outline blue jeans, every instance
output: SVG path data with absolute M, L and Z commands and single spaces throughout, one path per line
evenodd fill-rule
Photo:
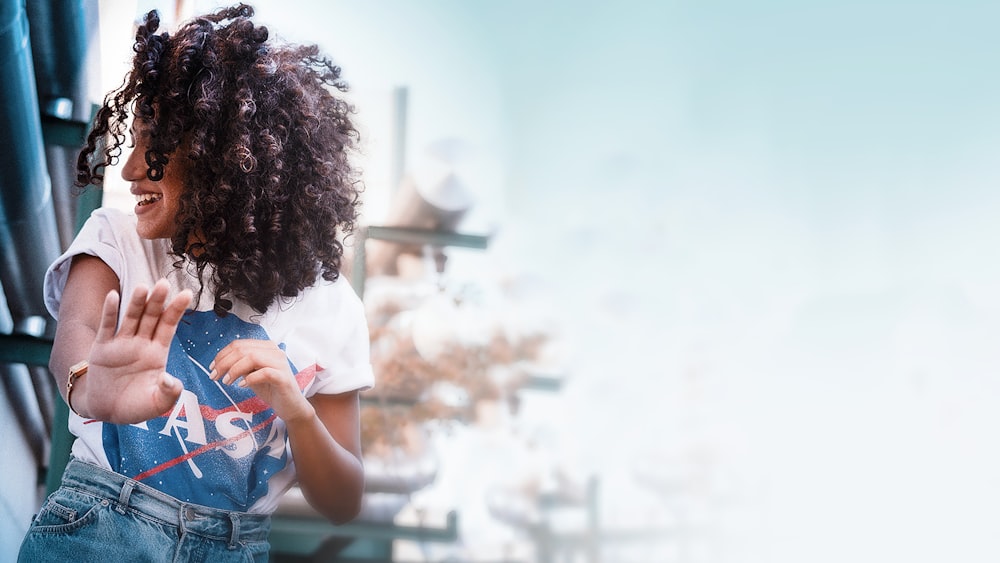
M 18 561 L 26 563 L 75 561 L 83 563 L 152 562 L 221 562 L 252 561 L 264 563 L 268 560 L 270 519 L 267 515 L 233 512 L 186 503 L 119 474 L 72 459 L 64 472 L 61 487 L 49 496 L 34 519 L 21 546 Z

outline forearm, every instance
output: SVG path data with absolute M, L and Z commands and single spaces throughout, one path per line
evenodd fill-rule
M 59 314 L 49 366 L 61 395 L 66 399 L 66 383 L 70 367 L 79 362 L 88 359 L 96 337 L 102 303 L 108 292 L 118 288 L 119 282 L 116 274 L 99 258 L 87 255 L 78 255 L 72 259 L 70 270 L 62 293 Z M 85 413 L 85 397 L 89 379 L 85 376 L 75 381 L 72 399 L 74 409 L 81 414 Z
M 260 399 L 266 402 L 284 422 L 301 489 L 307 501 L 328 519 L 336 523 L 347 522 L 359 513 L 364 486 L 364 474 L 361 459 L 360 430 L 360 408 L 358 390 L 333 394 L 317 393 L 305 398 L 292 372 L 285 352 L 271 340 L 237 339 L 220 350 L 210 366 L 209 378 L 225 385 L 233 384 L 250 387 Z
M 288 437 L 298 476 L 300 487 L 309 504 L 334 523 L 343 523 L 355 517 L 360 510 L 364 484 L 364 470 L 360 457 L 337 442 L 317 414 L 287 422 Z

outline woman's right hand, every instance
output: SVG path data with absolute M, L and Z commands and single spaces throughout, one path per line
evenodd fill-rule
M 170 345 L 179 322 L 193 298 L 190 290 L 182 291 L 167 303 L 169 284 L 164 280 L 159 280 L 150 291 L 146 286 L 137 286 L 128 302 L 120 325 L 117 329 L 120 298 L 118 291 L 110 291 L 105 298 L 95 339 L 90 350 L 86 385 L 81 386 L 79 396 L 74 392 L 72 399 L 73 406 L 82 416 L 119 424 L 138 423 L 164 414 L 174 406 L 183 388 L 182 383 L 165 371 Z

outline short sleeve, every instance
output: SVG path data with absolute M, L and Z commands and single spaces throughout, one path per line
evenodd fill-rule
M 341 326 L 338 331 L 340 338 L 338 353 L 331 356 L 318 374 L 314 392 L 330 394 L 341 393 L 354 390 L 365 390 L 374 387 L 374 377 L 370 356 L 370 337 L 363 305 L 347 281 L 341 277 L 334 285 L 339 303 L 337 324 Z
M 103 208 L 93 211 L 67 250 L 52 263 L 46 273 L 43 285 L 43 296 L 47 311 L 58 320 L 58 312 L 64 287 L 68 277 L 72 259 L 78 255 L 91 255 L 99 258 L 121 277 L 124 266 L 124 259 L 116 233 L 122 228 L 126 228 L 127 217 L 120 211 Z
M 317 371 L 314 382 L 305 390 L 307 397 L 317 393 L 336 394 L 356 390 L 365 390 L 374 386 L 374 377 L 370 359 L 370 343 L 367 323 L 362 302 L 345 279 L 340 277 L 335 283 L 326 282 L 313 287 L 297 307 L 304 315 L 294 315 L 297 319 L 295 344 L 307 345 L 310 360 L 314 358 Z

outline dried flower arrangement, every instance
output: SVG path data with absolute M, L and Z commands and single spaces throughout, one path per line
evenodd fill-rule
M 517 393 L 529 376 L 523 367 L 536 357 L 548 339 L 545 334 L 531 334 L 512 338 L 501 330 L 495 330 L 485 343 L 475 343 L 452 341 L 443 344 L 432 357 L 425 357 L 415 344 L 411 326 L 399 320 L 408 310 L 399 300 L 388 300 L 369 311 L 369 318 L 373 368 L 376 375 L 376 387 L 362 394 L 362 443 L 366 451 L 378 454 L 397 448 L 405 450 L 417 447 L 414 429 L 433 423 L 441 426 L 474 421 L 476 403 L 485 400 L 507 400 L 516 411 Z

